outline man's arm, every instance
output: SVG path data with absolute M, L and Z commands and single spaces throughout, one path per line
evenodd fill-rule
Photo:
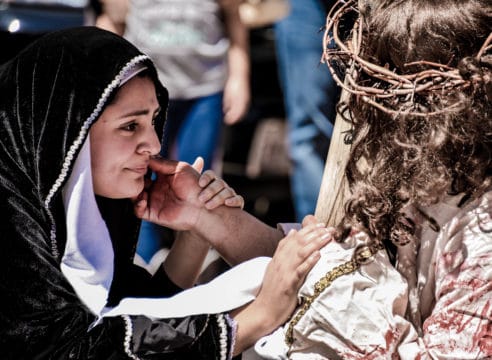
M 121 36 L 124 34 L 125 28 L 126 16 L 128 12 L 129 0 L 100 0 L 102 10 L 101 14 L 97 17 L 95 25 L 101 28 L 106 30 L 111 31 Z
M 157 179 L 137 198 L 135 210 L 136 215 L 148 221 L 177 230 L 187 230 L 206 240 L 212 246 L 232 265 L 257 256 L 272 256 L 277 246 L 278 242 L 283 236 L 282 232 L 269 226 L 241 209 L 222 206 L 213 210 L 207 210 L 199 199 L 199 194 L 202 189 L 198 184 L 199 173 L 187 163 L 160 159 L 152 159 L 149 166 L 157 175 Z
M 189 231 L 178 231 L 170 251 L 163 264 L 164 270 L 172 282 L 183 289 L 189 288 L 195 285 L 197 279 L 200 274 L 200 271 L 209 249 L 209 244 L 196 235 Z
M 228 67 L 228 75 L 224 90 L 223 108 L 224 114 L 224 121 L 227 125 L 236 123 L 242 119 L 248 109 L 250 98 L 250 67 L 249 44 L 249 34 L 248 30 L 241 20 L 239 14 L 239 6 L 242 0 L 220 0 L 219 2 L 223 10 L 225 26 L 230 45 L 227 55 Z
M 206 211 L 202 212 L 195 227 L 191 230 L 196 233 L 213 246 L 230 265 L 235 265 L 251 258 L 261 256 L 273 256 L 279 241 L 283 238 L 284 234 L 280 231 L 267 225 L 245 211 L 235 208 L 220 207 L 212 211 Z
M 205 239 L 196 233 L 191 231 L 186 230 L 175 232 L 175 239 L 171 248 L 163 264 L 164 271 L 175 284 L 184 289 L 189 288 L 195 285 L 202 269 L 203 264 L 210 248 L 210 243 Z M 191 166 L 201 175 L 197 182 L 201 189 L 198 198 L 202 203 L 205 208 L 212 210 L 222 205 L 234 208 L 242 208 L 244 205 L 244 199 L 233 190 L 224 180 L 217 177 L 214 171 L 208 170 L 202 173 L 204 163 L 203 158 L 198 157 Z

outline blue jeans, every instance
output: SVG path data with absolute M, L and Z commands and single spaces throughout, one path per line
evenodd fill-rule
M 163 157 L 193 163 L 198 155 L 204 158 L 204 170 L 210 169 L 221 138 L 223 118 L 222 106 L 223 92 L 208 96 L 187 100 L 170 100 L 164 131 L 161 154 Z M 166 233 L 164 229 L 152 223 L 143 221 L 141 226 L 137 248 L 137 252 L 147 263 L 151 258 L 163 245 L 163 239 Z
M 305 215 L 314 213 L 323 174 L 325 162 L 336 114 L 336 105 L 339 95 L 339 91 L 326 65 L 320 63 L 322 52 L 322 41 L 323 33 L 322 28 L 325 24 L 327 11 L 330 4 L 317 0 L 291 0 L 291 13 L 274 26 L 280 82 L 283 92 L 288 124 L 288 133 L 289 155 L 292 161 L 291 188 L 295 212 L 297 221 L 301 221 Z
M 204 171 L 211 168 L 215 153 L 219 145 L 221 135 L 223 119 L 222 104 L 223 92 L 195 99 L 185 100 L 170 100 L 164 132 L 163 145 L 161 153 L 162 157 L 193 163 L 197 156 L 203 157 L 205 161 Z

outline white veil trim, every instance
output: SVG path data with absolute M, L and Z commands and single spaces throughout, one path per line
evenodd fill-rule
M 108 229 L 99 211 L 94 194 L 92 179 L 90 153 L 90 137 L 88 136 L 82 147 L 76 160 L 71 174 L 62 191 L 67 223 L 67 240 L 61 263 L 61 270 L 72 285 L 80 299 L 84 302 L 93 313 L 99 314 L 106 304 L 113 275 L 114 254 Z

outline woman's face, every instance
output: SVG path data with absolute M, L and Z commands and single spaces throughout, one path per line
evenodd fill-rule
M 150 156 L 160 153 L 160 142 L 154 128 L 154 121 L 160 109 L 152 80 L 147 77 L 135 76 L 119 89 L 114 99 L 107 107 L 90 130 L 92 175 L 95 194 L 110 198 L 128 198 L 137 196 L 144 188 L 144 176 L 147 171 Z

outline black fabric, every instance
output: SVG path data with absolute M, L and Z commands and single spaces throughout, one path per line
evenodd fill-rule
M 214 314 L 207 317 L 191 317 L 174 319 L 167 323 L 163 322 L 157 324 L 143 317 L 136 317 L 132 319 L 135 327 L 134 336 L 134 343 L 135 349 L 141 356 L 150 357 L 154 359 L 184 359 L 203 360 L 220 359 L 220 353 L 216 351 L 220 348 L 220 328 L 217 327 L 218 318 Z M 198 337 L 208 339 L 208 341 L 194 341 Z M 230 334 L 231 329 L 227 327 L 227 330 Z M 177 332 L 181 335 L 176 337 Z
M 109 230 L 115 254 L 115 269 L 111 288 L 108 301 L 108 306 L 114 306 L 118 304 L 123 297 L 167 297 L 175 294 L 182 290 L 169 279 L 161 267 L 152 278 L 147 271 L 140 267 L 133 264 L 134 257 L 136 249 L 136 241 L 140 226 L 140 222 L 137 218 L 133 216 L 133 206 L 130 200 L 126 199 L 117 200 L 96 196 L 98 207 Z M 121 219 L 127 219 L 123 223 Z
M 84 123 L 95 113 L 101 114 L 105 104 L 98 104 L 108 86 L 117 76 L 125 64 L 141 53 L 127 41 L 111 33 L 91 27 L 83 27 L 49 34 L 28 47 L 15 58 L 0 67 L 0 215 L 0 247 L 0 359 L 128 359 L 124 347 L 126 323 L 122 317 L 104 319 L 100 324 L 92 328 L 95 317 L 80 301 L 60 269 L 60 262 L 66 242 L 65 218 L 61 190 L 70 173 L 81 143 L 88 134 L 81 131 Z M 115 255 L 115 274 L 109 298 L 114 305 L 124 296 L 161 296 L 179 291 L 161 272 L 154 278 L 132 264 L 139 223 L 130 210 L 132 205 L 126 200 L 117 201 L 106 199 L 101 207 L 111 233 Z M 159 344 L 158 351 L 164 342 L 170 348 L 177 349 L 175 355 L 169 353 L 161 358 L 188 359 L 184 354 L 192 343 L 210 359 L 216 358 L 219 351 L 217 338 L 218 326 L 216 321 L 210 321 L 202 335 L 196 339 L 208 317 L 204 315 L 186 319 L 153 321 L 142 317 L 133 318 L 135 334 L 129 348 L 144 360 L 151 351 L 152 345 L 140 349 L 137 344 Z M 158 81 L 153 64 L 147 63 L 154 78 L 162 110 L 167 107 L 167 92 Z M 166 328 L 162 334 L 157 331 L 150 333 L 138 329 L 141 322 L 155 329 Z M 156 125 L 158 132 L 162 133 L 163 117 Z M 177 330 L 176 325 L 184 323 L 188 325 Z M 59 186 L 53 187 L 58 178 L 62 180 Z M 71 153 L 74 158 L 68 162 L 67 157 Z M 69 165 L 63 170 L 64 161 Z

